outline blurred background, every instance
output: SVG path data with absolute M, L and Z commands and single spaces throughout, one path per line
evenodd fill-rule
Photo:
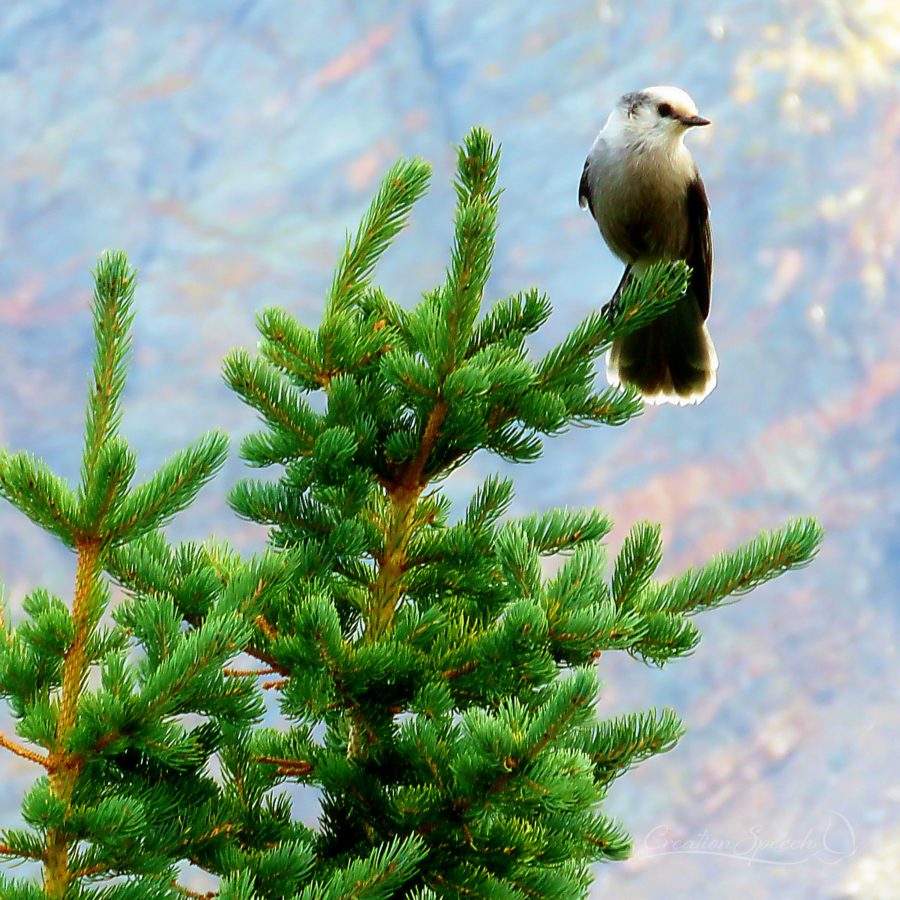
M 800 513 L 820 515 L 828 535 L 818 562 L 698 621 L 705 637 L 693 657 L 656 672 L 624 657 L 603 656 L 603 714 L 671 704 L 689 729 L 674 752 L 646 763 L 614 785 L 607 806 L 635 835 L 634 859 L 596 869 L 595 897 L 900 897 L 900 801 L 897 637 L 900 624 L 900 328 L 896 247 L 900 224 L 900 9 L 894 0 L 644 0 L 340 3 L 6 0 L 0 18 L 0 445 L 35 452 L 61 474 L 76 479 L 90 354 L 89 269 L 104 248 L 123 248 L 139 271 L 134 347 L 124 426 L 145 473 L 204 429 L 220 425 L 237 441 L 255 419 L 222 384 L 219 362 L 232 345 L 255 346 L 254 314 L 266 304 L 283 304 L 311 326 L 317 322 L 335 258 L 389 164 L 400 155 L 420 154 L 434 164 L 434 186 L 377 272 L 380 282 L 400 303 L 411 304 L 442 277 L 451 238 L 453 147 L 473 124 L 486 125 L 503 147 L 501 228 L 490 299 L 534 285 L 549 293 L 556 312 L 533 346 L 539 354 L 610 296 L 621 271 L 576 199 L 582 161 L 619 95 L 652 84 L 678 84 L 715 124 L 688 137 L 711 198 L 716 257 L 711 328 L 721 360 L 718 388 L 699 408 L 655 408 L 624 428 L 573 431 L 548 443 L 543 461 L 509 471 L 518 485 L 517 514 L 561 504 L 601 506 L 618 522 L 611 550 L 638 518 L 662 521 L 668 575 Z M 0 507 L 0 572 L 13 613 L 35 585 L 71 596 L 72 558 L 6 505 Z M 175 538 L 226 537 L 247 551 L 262 546 L 263 533 L 234 519 L 222 498 L 244 469 L 234 453 L 227 469 L 171 530 Z M 0 753 L 0 822 L 13 822 L 32 767 Z M 500 462 L 482 454 L 447 486 L 459 504 Z

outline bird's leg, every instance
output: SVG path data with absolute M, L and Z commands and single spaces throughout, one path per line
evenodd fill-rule
M 632 270 L 630 265 L 625 268 L 619 283 L 610 300 L 601 308 L 601 313 L 610 318 L 614 315 L 616 309 L 616 305 L 620 296 L 630 282 L 632 277 Z

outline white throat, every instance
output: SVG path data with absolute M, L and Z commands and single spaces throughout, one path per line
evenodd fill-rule
M 610 115 L 601 134 L 611 148 L 619 152 L 632 152 L 657 154 L 674 158 L 684 155 L 691 157 L 684 143 L 685 129 L 668 127 L 665 123 L 649 128 L 645 122 L 634 122 L 617 110 Z

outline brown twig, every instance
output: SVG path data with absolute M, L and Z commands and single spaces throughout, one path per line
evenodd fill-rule
M 277 640 L 278 636 L 276 629 L 267 621 L 263 615 L 260 614 L 254 617 L 254 621 L 257 625 L 262 633 L 270 640 L 274 641 Z
M 314 765 L 310 761 L 304 760 L 295 760 L 284 758 L 266 756 L 254 757 L 255 762 L 276 765 L 278 774 L 284 775 L 301 777 L 310 774 L 314 769 Z
M 215 825 L 208 833 L 196 838 L 189 837 L 182 840 L 179 846 L 183 848 L 203 842 L 212 840 L 223 834 L 228 834 L 236 828 L 235 824 L 228 822 Z
M 49 771 L 51 767 L 51 762 L 48 756 L 41 755 L 6 737 L 0 732 L 0 746 L 4 747 L 18 756 L 38 764 Z
M 180 884 L 175 881 L 171 882 L 173 888 L 180 893 L 195 900 L 212 900 L 219 895 L 216 891 L 196 892 Z
M 23 857 L 37 860 L 41 859 L 41 855 L 37 853 L 32 853 L 25 850 L 17 850 L 5 844 L 0 843 L 0 855 Z
M 232 668 L 224 668 L 222 671 L 226 677 L 241 677 L 260 676 L 276 674 L 276 670 L 272 668 L 258 669 L 253 670 Z
M 96 864 L 73 871 L 71 874 L 72 879 L 87 877 L 105 872 L 111 869 L 109 865 L 102 863 L 98 863 Z
M 272 669 L 272 674 L 280 674 L 286 677 L 290 675 L 290 670 L 277 662 L 273 656 L 260 647 L 250 644 L 244 650 L 244 652 L 263 663 Z

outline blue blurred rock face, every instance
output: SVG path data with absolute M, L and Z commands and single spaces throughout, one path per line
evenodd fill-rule
M 609 801 L 637 838 L 635 861 L 599 870 L 597 892 L 619 897 L 688 896 L 826 896 L 857 885 L 862 856 L 884 857 L 899 797 L 884 787 L 899 732 L 896 716 L 898 457 L 900 323 L 888 310 L 896 289 L 898 112 L 891 98 L 890 3 L 723 3 L 635 4 L 610 0 L 332 4 L 248 2 L 166 4 L 36 1 L 7 5 L 0 17 L 0 309 L 0 443 L 41 453 L 56 470 L 75 478 L 90 345 L 88 268 L 104 247 L 123 247 L 141 271 L 126 430 L 147 469 L 203 429 L 219 424 L 237 436 L 253 427 L 252 416 L 222 387 L 218 363 L 229 346 L 254 344 L 253 314 L 265 304 L 282 304 L 314 323 L 340 247 L 389 163 L 400 154 L 421 154 L 435 164 L 435 187 L 379 271 L 381 282 L 405 304 L 441 277 L 451 234 L 453 144 L 476 122 L 490 128 L 504 147 L 502 229 L 491 291 L 498 297 L 533 284 L 548 291 L 557 309 L 538 351 L 606 299 L 621 273 L 575 198 L 583 157 L 617 95 L 650 84 L 676 83 L 689 91 L 715 126 L 689 138 L 707 181 L 717 244 L 712 323 L 721 360 L 718 390 L 698 409 L 653 411 L 624 430 L 571 433 L 556 440 L 541 463 L 516 472 L 519 511 L 565 503 L 603 505 L 624 528 L 639 517 L 663 521 L 670 572 L 796 513 L 817 512 L 828 527 L 827 545 L 817 565 L 703 621 L 707 638 L 695 657 L 658 675 L 616 657 L 602 659 L 608 712 L 671 703 L 684 717 L 690 732 L 676 753 L 626 777 Z M 0 567 L 14 608 L 32 585 L 68 592 L 71 561 L 5 507 L 0 510 Z M 232 519 L 221 497 L 242 468 L 236 460 L 174 531 L 178 537 L 223 534 L 245 547 L 259 546 L 261 535 Z M 4 823 L 9 822 L 29 774 L 5 758 Z M 498 462 L 481 457 L 449 487 L 461 499 Z

